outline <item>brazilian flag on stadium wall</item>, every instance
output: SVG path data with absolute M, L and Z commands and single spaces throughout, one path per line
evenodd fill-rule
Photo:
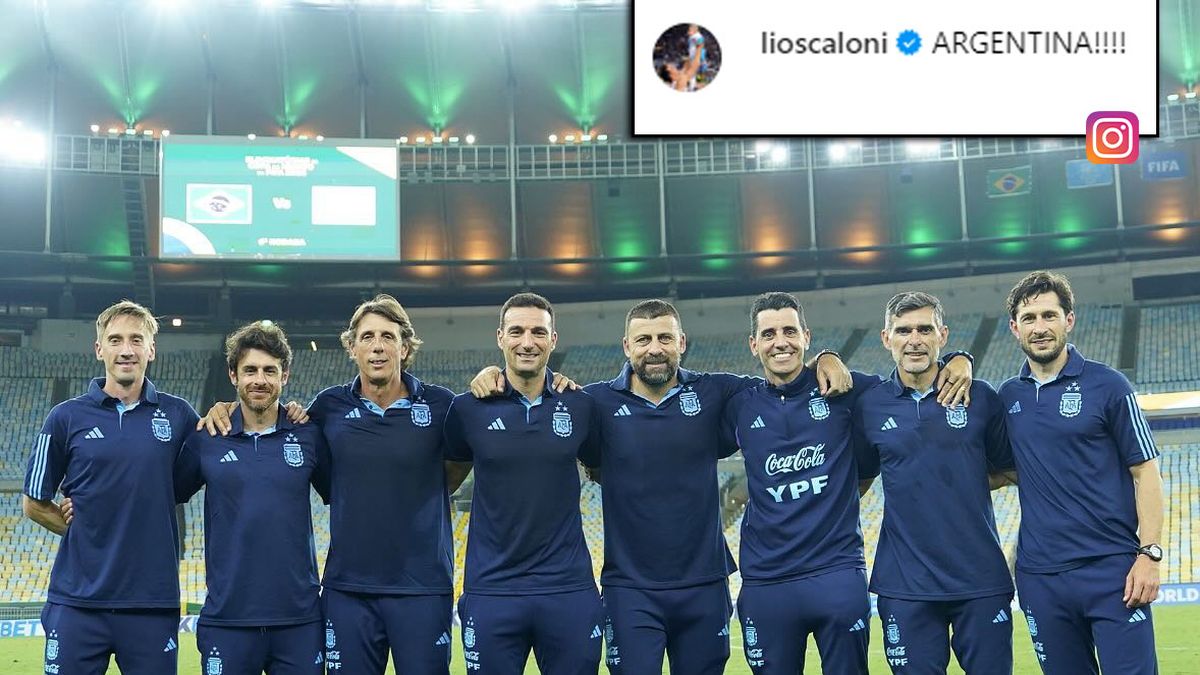
M 996 169 L 987 171 L 987 197 L 992 198 L 1005 197 L 1029 194 L 1032 190 L 1033 185 L 1032 168 L 1031 164 L 1005 169 Z

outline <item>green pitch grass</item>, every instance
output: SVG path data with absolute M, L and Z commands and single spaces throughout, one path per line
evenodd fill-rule
M 1194 628 L 1200 624 L 1200 605 L 1156 607 L 1154 615 L 1161 675 L 1193 675 L 1200 672 L 1200 644 L 1194 638 Z M 0 673 L 35 673 L 41 671 L 44 638 L 2 638 L 0 642 Z M 1022 621 L 1018 620 L 1014 628 L 1015 675 L 1036 675 L 1040 672 L 1034 659 L 1029 636 Z M 194 637 L 183 633 L 180 637 L 180 675 L 201 675 Z M 878 620 L 872 622 L 870 672 L 882 675 L 890 672 L 883 657 Z M 725 671 L 726 675 L 749 675 L 750 671 L 743 660 L 740 630 L 735 630 L 732 637 L 732 654 Z M 457 675 L 465 673 L 457 634 L 451 672 Z M 819 673 L 819 659 L 814 648 L 810 647 L 808 673 Z M 537 675 L 539 671 L 531 659 L 525 671 L 526 675 Z M 952 658 L 949 672 L 958 675 L 962 673 Z M 113 675 L 120 672 L 114 664 L 108 672 Z M 607 671 L 601 666 L 602 675 Z M 395 671 L 389 667 L 388 674 Z

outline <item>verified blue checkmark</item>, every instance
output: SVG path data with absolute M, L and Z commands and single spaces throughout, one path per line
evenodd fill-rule
M 916 31 L 909 29 L 901 32 L 896 41 L 898 49 L 905 55 L 912 55 L 919 51 L 922 44 L 920 35 Z

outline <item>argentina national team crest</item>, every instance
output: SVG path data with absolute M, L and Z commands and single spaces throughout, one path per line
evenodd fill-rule
M 288 434 L 285 438 L 285 442 L 283 446 L 284 459 L 289 466 L 296 467 L 303 466 L 304 458 L 301 446 L 298 442 L 297 437 L 292 434 Z
M 165 442 L 171 441 L 172 437 L 172 429 L 169 420 L 164 412 L 160 409 L 156 409 L 151 421 L 153 434 L 156 439 Z
M 411 416 L 412 422 L 415 426 L 428 427 L 431 423 L 431 414 L 430 407 L 426 404 L 422 402 L 416 402 L 411 407 Z
M 815 420 L 823 420 L 829 417 L 830 413 L 830 409 L 827 400 L 823 397 L 816 395 L 820 390 L 814 389 L 812 393 L 815 396 L 809 400 L 809 410 L 811 417 Z
M 570 436 L 572 432 L 572 419 L 570 414 L 566 405 L 559 401 L 556 405 L 555 411 L 552 416 L 553 430 L 556 435 L 565 438 Z
M 886 637 L 889 642 L 894 645 L 899 643 L 901 639 L 900 629 L 899 628 L 895 621 L 894 616 L 889 616 L 888 623 L 886 629 Z
M 205 675 L 222 675 L 223 671 L 223 662 L 220 656 L 220 651 L 214 648 L 211 649 L 208 657 L 205 662 Z
M 701 404 L 697 393 L 693 391 L 688 387 L 680 394 L 679 399 L 681 411 L 688 416 L 695 416 L 701 412 Z
M 327 621 L 325 632 L 325 645 L 326 649 L 333 649 L 336 645 L 336 636 L 332 621 Z
M 56 631 L 51 631 L 47 638 L 45 657 L 46 661 L 52 661 L 56 660 L 59 653 L 59 643 Z
M 757 628 L 753 624 L 749 624 L 744 628 L 745 638 L 745 642 L 747 646 L 752 647 L 756 646 L 757 642 Z
M 1059 409 L 1060 413 L 1063 417 L 1072 417 L 1076 416 L 1080 413 L 1082 405 L 1082 398 L 1078 382 L 1072 382 L 1061 396 Z
M 968 420 L 966 407 L 961 404 L 946 409 L 947 424 L 952 427 L 958 429 L 966 428 Z
M 467 624 L 464 629 L 463 638 L 465 648 L 469 649 L 473 649 L 475 645 L 476 639 L 473 621 L 473 618 L 468 620 Z

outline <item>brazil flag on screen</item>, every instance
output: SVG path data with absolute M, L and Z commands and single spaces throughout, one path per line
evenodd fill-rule
M 161 171 L 161 256 L 165 258 L 203 257 L 348 260 L 369 259 L 399 259 L 399 234 L 397 188 L 397 152 L 394 144 L 377 141 L 262 139 L 180 136 L 163 139 Z

